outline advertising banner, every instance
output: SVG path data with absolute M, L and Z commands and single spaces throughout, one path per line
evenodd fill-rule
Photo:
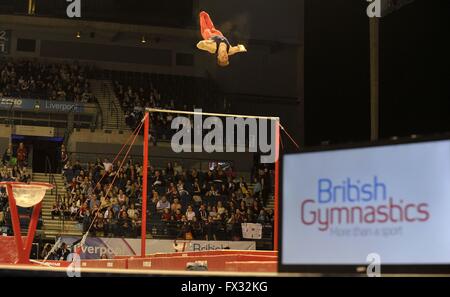
M 328 151 L 288 155 L 283 158 L 282 205 L 282 265 L 362 265 L 370 255 L 377 255 L 382 264 L 400 265 L 417 264 L 450 264 L 450 151 L 450 141 L 439 141 Z
M 190 241 L 183 240 L 179 241 L 169 240 L 159 240 L 147 239 L 146 246 L 146 254 L 199 251 L 222 250 L 226 249 L 235 250 L 256 250 L 256 242 L 252 241 L 198 241 L 194 240 Z M 100 259 L 102 255 L 106 255 L 110 259 L 116 256 L 135 256 L 140 255 L 141 239 L 117 238 L 107 238 L 89 237 L 82 248 L 80 257 L 83 259 Z M 75 242 L 80 240 L 80 237 L 68 236 L 63 236 L 60 240 L 70 246 Z
M 83 113 L 88 112 L 95 109 L 95 105 L 91 104 L 82 103 L 76 102 L 78 103 L 64 101 L 60 101 L 40 100 L 25 98 L 14 98 L 2 97 L 0 100 L 0 110 L 11 110 L 36 111 L 54 113 L 67 113 L 72 110 L 76 113 Z

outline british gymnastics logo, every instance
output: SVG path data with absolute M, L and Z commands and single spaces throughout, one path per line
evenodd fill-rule
M 302 202 L 300 206 L 301 221 L 304 225 L 311 226 L 318 226 L 319 231 L 327 231 L 331 226 L 344 224 L 347 225 L 356 224 L 360 225 L 365 224 L 373 224 L 377 223 L 381 224 L 388 223 L 392 224 L 401 223 L 426 222 L 430 219 L 429 207 L 428 203 L 408 203 L 405 198 L 394 199 L 388 195 L 388 188 L 386 184 L 380 181 L 378 177 L 374 176 L 373 180 L 367 183 L 363 183 L 359 180 L 353 181 L 349 178 L 336 185 L 331 179 L 323 178 L 318 180 L 318 190 L 316 200 L 312 199 L 307 199 Z

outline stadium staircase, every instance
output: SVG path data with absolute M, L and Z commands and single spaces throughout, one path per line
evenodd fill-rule
M 267 200 L 267 204 L 266 208 L 269 209 L 274 209 L 274 197 L 272 194 L 269 198 L 268 202 Z
M 93 94 L 96 98 L 98 102 L 101 109 L 102 115 L 102 124 L 104 130 L 116 130 L 125 131 L 129 130 L 125 122 L 125 116 L 119 101 L 115 95 L 113 87 L 111 81 L 105 80 L 92 80 L 91 78 L 90 82 L 91 88 Z
M 61 219 L 63 218 L 56 217 L 52 220 L 51 211 L 57 197 L 57 193 L 63 195 L 65 192 L 64 181 L 64 177 L 60 174 L 55 174 L 54 179 L 51 183 L 58 187 L 56 192 L 56 188 L 51 191 L 47 191 L 45 196 L 42 202 L 42 219 L 43 221 L 42 232 L 45 239 L 53 239 L 60 235 L 77 236 L 82 236 L 82 231 L 80 227 L 76 221 L 66 220 Z M 33 182 L 49 182 L 49 175 L 44 173 L 33 173 Z
M 270 209 L 274 209 L 275 202 L 273 193 L 271 194 L 268 199 L 267 204 L 265 208 L 266 210 Z M 252 193 L 254 190 L 254 188 L 255 184 L 251 183 L 252 184 L 248 184 L 248 188 Z M 244 176 L 242 173 L 240 176 Z M 248 178 L 247 180 L 249 180 Z

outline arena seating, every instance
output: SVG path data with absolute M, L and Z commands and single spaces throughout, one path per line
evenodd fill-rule
M 202 107 L 204 110 L 226 112 L 230 111 L 231 106 L 227 104 L 226 100 L 216 84 L 211 79 L 182 76 L 147 73 L 119 72 L 114 71 L 104 71 L 104 76 L 114 82 L 114 91 L 121 104 L 127 124 L 131 127 L 135 127 L 139 122 L 143 115 L 143 108 L 148 107 L 156 107 L 168 109 L 188 110 L 192 110 L 196 107 Z M 170 115 L 152 114 L 152 124 L 157 127 L 154 133 L 158 139 L 167 139 L 170 135 Z
M 78 65 L 77 63 L 65 64 L 48 63 L 48 64 L 27 60 L 0 60 L 0 97 L 27 98 L 81 102 L 91 102 L 94 100 L 90 91 L 89 83 L 87 78 L 90 72 L 88 67 Z

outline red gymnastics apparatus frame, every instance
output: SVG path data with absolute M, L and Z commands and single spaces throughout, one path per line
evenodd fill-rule
M 222 114 L 218 113 L 198 112 L 170 110 L 151 108 L 146 108 L 144 119 L 143 160 L 143 164 L 142 177 L 143 181 L 142 198 L 142 213 L 141 236 L 141 256 L 146 257 L 146 245 L 147 201 L 148 184 L 147 186 L 148 175 L 149 140 L 150 118 L 149 113 L 170 113 L 182 115 L 199 115 L 219 117 L 249 118 L 270 120 L 276 122 L 275 129 L 275 177 L 274 200 L 274 250 L 278 252 L 278 240 L 279 212 L 278 208 L 279 196 L 279 162 L 280 140 L 280 121 L 279 117 L 256 116 L 250 115 Z

